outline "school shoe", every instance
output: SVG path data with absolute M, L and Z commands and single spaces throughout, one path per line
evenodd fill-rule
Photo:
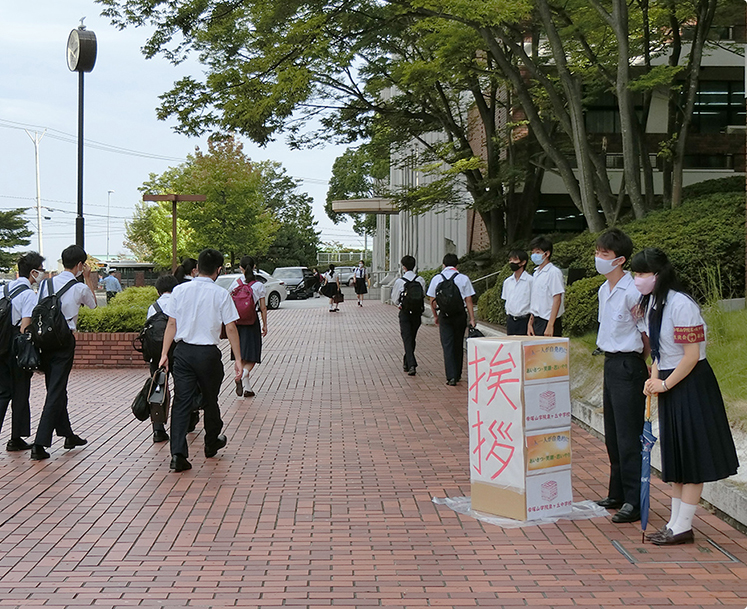
M 243 395 L 243 387 L 242 380 L 240 379 L 235 381 L 235 387 L 236 395 L 240 397 Z
M 66 437 L 64 444 L 64 449 L 72 449 L 76 447 L 82 446 L 87 444 L 87 440 L 81 438 L 74 434 L 73 435 Z
M 608 496 L 609 497 L 596 501 L 597 505 L 604 508 L 615 509 L 622 507 L 624 502 L 621 500 L 612 498 Z
M 446 383 L 447 386 L 456 386 L 457 382 L 457 380 L 455 379 L 448 379 Z
M 50 458 L 50 454 L 46 451 L 44 446 L 36 444 L 34 444 L 31 448 L 30 456 L 32 460 L 42 460 Z
M 11 438 L 6 445 L 6 450 L 10 452 L 22 451 L 31 449 L 32 445 L 27 443 L 21 438 Z
M 630 523 L 638 521 L 641 519 L 640 510 L 629 503 L 625 503 L 615 515 L 610 519 L 614 523 Z
M 659 546 L 678 545 L 690 543 L 694 543 L 694 535 L 692 529 L 675 535 L 671 530 L 667 529 L 662 535 L 651 540 L 654 544 Z
M 170 438 L 167 432 L 163 430 L 155 430 L 153 434 L 153 442 L 158 443 L 168 441 Z
M 190 433 L 194 431 L 198 422 L 200 418 L 199 411 L 195 410 L 196 411 L 191 411 L 190 416 L 190 420 L 187 432 Z
M 174 454 L 171 460 L 170 466 L 170 470 L 174 470 L 176 472 L 180 472 L 192 469 L 192 465 L 183 455 L 179 454 Z
M 652 533 L 646 534 L 645 539 L 653 542 L 653 540 L 666 535 L 668 532 L 671 533 L 671 531 L 665 524 L 662 528 Z
M 409 376 L 415 376 L 416 374 L 416 368 L 414 367 L 410 367 L 407 372 Z
M 210 443 L 206 442 L 204 449 L 205 457 L 208 458 L 214 457 L 218 452 L 221 449 L 225 447 L 227 443 L 227 439 L 225 435 L 220 434 L 214 443 Z

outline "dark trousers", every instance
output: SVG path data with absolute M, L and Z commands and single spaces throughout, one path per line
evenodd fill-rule
M 640 436 L 643 428 L 645 409 L 644 383 L 648 376 L 647 366 L 641 355 L 636 353 L 617 353 L 605 355 L 603 399 L 605 441 L 610 462 L 610 475 L 608 496 L 631 504 L 637 508 L 640 503 L 641 451 Z
M 444 356 L 445 370 L 447 380 L 459 380 L 461 377 L 463 364 L 464 350 L 464 338 L 467 326 L 467 318 L 466 314 L 452 317 L 447 317 L 443 315 L 439 314 L 439 328 L 440 338 Z
M 106 292 L 107 304 L 112 300 L 112 299 L 116 297 L 117 293 L 118 292 L 108 291 Z
M 417 367 L 417 362 L 415 357 L 416 337 L 418 331 L 421 324 L 421 313 L 413 313 L 400 309 L 399 312 L 399 321 L 401 337 L 403 342 L 404 350 L 403 367 L 409 370 Z
M 533 326 L 534 336 L 544 336 L 549 320 L 534 316 Z M 562 336 L 562 318 L 558 317 L 555 321 L 552 336 L 556 336 L 558 337 Z
M 0 430 L 1 430 L 9 404 L 11 404 L 12 415 L 11 430 L 11 438 L 21 438 L 30 436 L 30 414 L 29 397 L 32 372 L 23 370 L 16 365 L 15 357 L 10 352 L 0 360 Z M 18 333 L 17 328 L 13 334 Z
M 69 344 L 65 347 L 54 351 L 41 352 L 41 368 L 45 374 L 46 396 L 35 439 L 34 444 L 50 447 L 52 443 L 53 432 L 62 437 L 68 437 L 73 435 L 68 413 L 68 403 L 67 386 L 74 359 L 75 349 L 75 339 L 71 336 Z
M 507 335 L 527 335 L 528 331 L 529 314 L 521 317 L 515 317 L 508 314 L 506 327 L 507 331 Z
M 205 445 L 215 444 L 223 427 L 218 402 L 218 397 L 224 373 L 220 350 L 215 345 L 195 345 L 178 342 L 174 350 L 173 378 L 174 382 L 174 400 L 171 415 L 171 429 L 170 446 L 172 455 L 180 454 L 188 458 L 187 436 L 192 408 L 199 389 L 202 394 L 204 413 Z

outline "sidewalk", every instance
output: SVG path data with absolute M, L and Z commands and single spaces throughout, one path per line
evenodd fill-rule
M 338 313 L 329 313 L 321 299 L 269 312 L 269 333 L 255 378 L 256 398 L 237 399 L 230 377 L 224 381 L 221 400 L 228 445 L 215 459 L 204 459 L 202 424 L 190 436 L 191 472 L 169 473 L 169 444 L 152 444 L 149 425 L 135 421 L 128 407 L 147 372 L 75 370 L 69 387 L 72 427 L 90 442 L 85 448 L 65 451 L 56 439 L 49 460 L 33 463 L 25 453 L 0 454 L 0 606 L 23 607 L 351 607 L 576 607 L 600 609 L 625 606 L 724 607 L 744 609 L 747 604 L 747 537 L 699 507 L 695 518 L 696 544 L 671 548 L 642 545 L 638 524 L 614 525 L 606 518 L 506 530 L 479 522 L 431 502 L 432 497 L 470 495 L 465 382 L 454 388 L 446 387 L 437 327 L 423 326 L 418 337 L 418 376 L 403 374 L 396 311 L 369 299 L 362 309 L 347 301 Z M 607 472 L 604 444 L 576 425 L 573 429 L 574 500 L 595 499 L 605 495 Z M 667 486 L 653 481 L 651 531 L 661 527 L 668 513 Z M 43 377 L 34 378 L 32 416 L 36 424 L 43 396 Z M 0 442 L 8 441 L 9 415 Z

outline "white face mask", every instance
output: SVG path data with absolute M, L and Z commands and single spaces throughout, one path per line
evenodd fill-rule
M 612 272 L 618 265 L 614 263 L 621 258 L 618 257 L 612 260 L 608 260 L 600 257 L 595 257 L 595 265 L 596 269 L 599 274 L 606 275 Z
M 81 276 L 83 273 L 83 268 L 81 267 L 79 271 L 75 273 L 75 277 L 77 278 Z

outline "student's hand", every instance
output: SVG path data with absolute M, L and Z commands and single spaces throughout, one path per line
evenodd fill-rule
M 238 359 L 234 361 L 235 381 L 239 381 L 242 380 L 243 374 L 243 364 L 241 360 Z
M 267 328 L 265 324 L 262 329 L 262 336 L 265 337 L 267 336 Z
M 167 373 L 168 371 L 168 355 L 166 354 L 167 355 L 162 355 L 162 356 L 159 362 L 159 368 L 164 368 Z
M 655 395 L 661 393 L 665 391 L 662 380 L 658 379 L 651 378 L 646 381 L 644 387 L 644 394 L 648 396 L 649 395 Z
M 85 280 L 88 280 L 91 274 L 91 269 L 87 263 L 84 263 L 82 269 L 83 275 Z
M 530 336 L 535 336 L 534 330 L 533 329 L 533 325 L 530 323 L 527 328 L 527 335 Z
M 552 337 L 554 334 L 554 324 L 552 325 L 548 324 L 545 330 L 544 335 L 546 337 Z

